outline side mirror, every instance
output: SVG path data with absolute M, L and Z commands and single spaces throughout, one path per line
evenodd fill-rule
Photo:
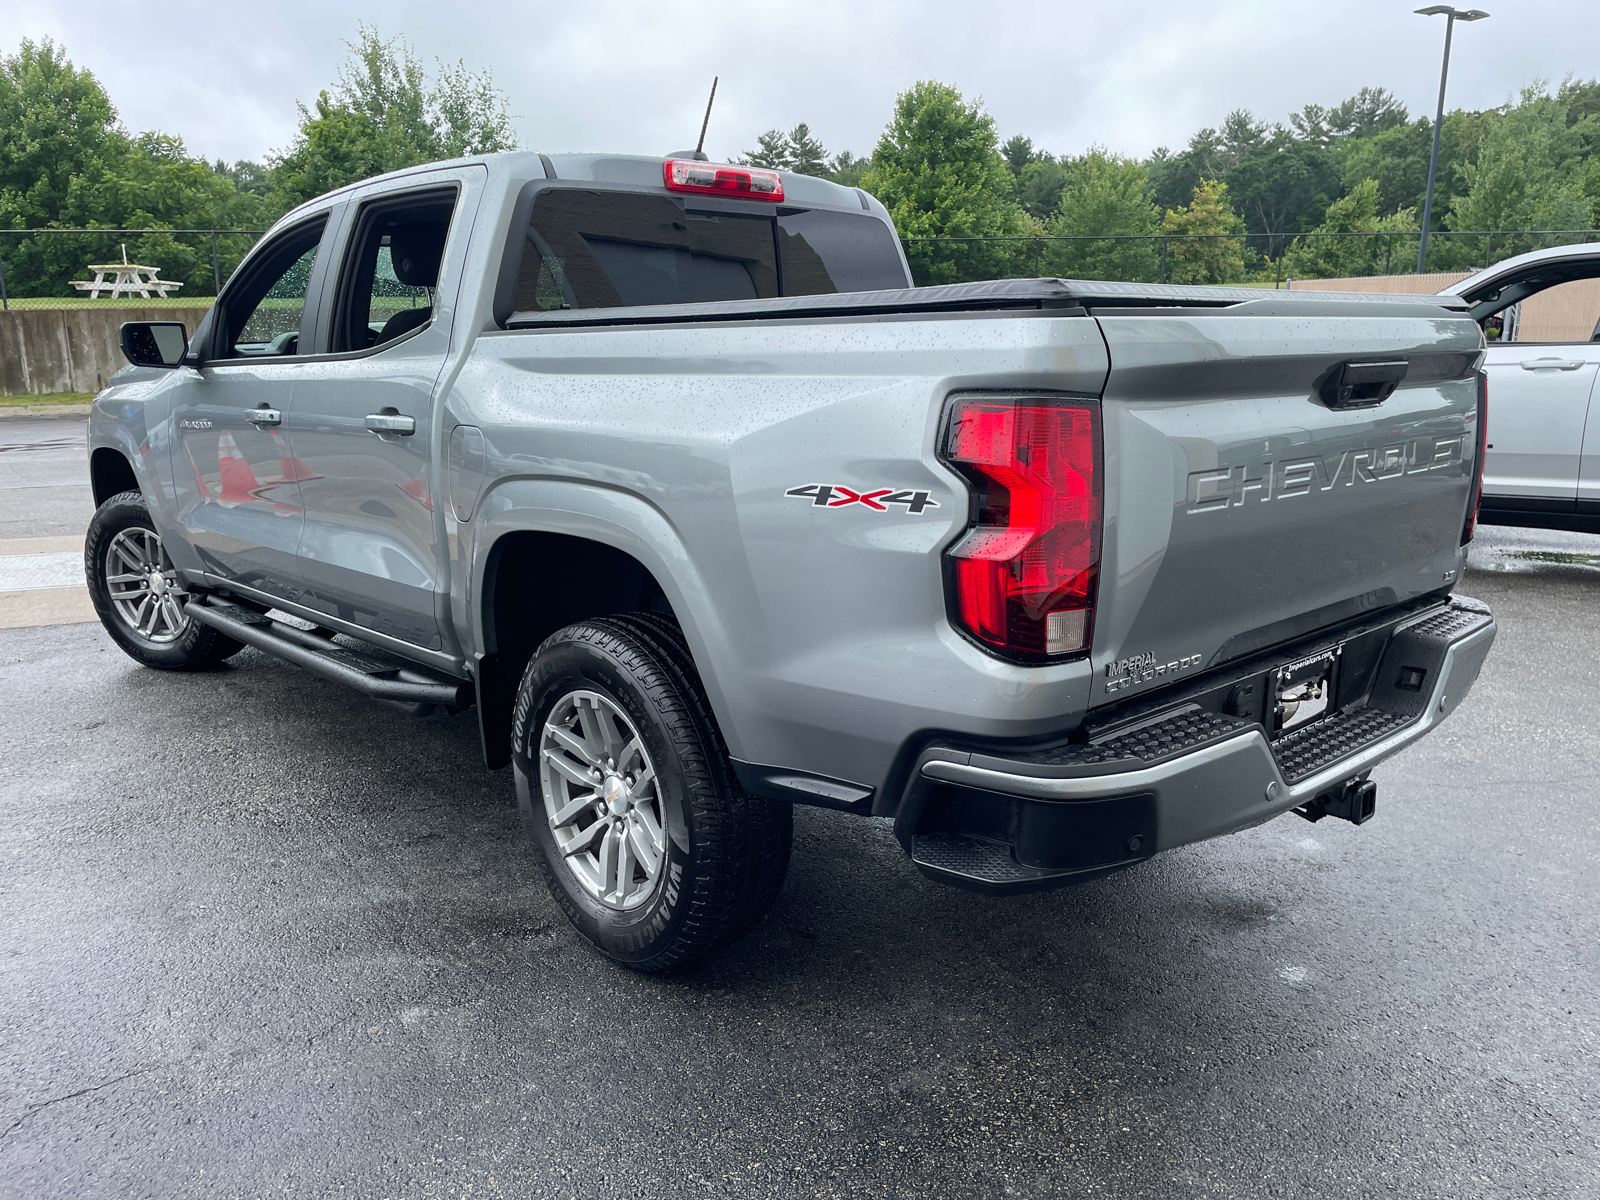
M 120 345 L 125 356 L 132 365 L 144 367 L 176 368 L 181 363 L 188 346 L 187 329 L 181 322 L 127 322 L 120 325 Z

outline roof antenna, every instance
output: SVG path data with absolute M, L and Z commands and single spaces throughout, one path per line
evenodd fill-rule
M 707 161 L 707 157 L 703 151 L 704 141 L 715 96 L 719 77 L 714 77 L 698 141 L 693 156 L 698 161 Z
M 718 78 L 714 77 L 700 133 L 699 140 L 694 150 L 674 151 L 667 156 L 672 159 L 686 159 L 694 161 L 708 161 L 708 156 L 703 152 L 704 141 L 715 96 L 718 82 Z

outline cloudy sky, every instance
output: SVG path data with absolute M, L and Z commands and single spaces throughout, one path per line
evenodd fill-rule
M 1132 155 L 1173 144 L 1241 105 L 1275 121 L 1308 102 L 1334 103 L 1366 84 L 1389 87 L 1417 114 L 1433 112 L 1445 21 L 1411 14 L 1422 1 L 1162 0 L 1101 4 L 1015 0 L 750 0 L 746 3 L 523 0 L 517 4 L 406 0 L 367 5 L 290 0 L 264 5 L 108 0 L 0 0 L 0 52 L 12 53 L 21 37 L 53 37 L 103 81 L 129 129 L 173 132 L 206 158 L 259 159 L 292 141 L 297 107 L 331 84 L 360 20 L 376 24 L 383 36 L 404 35 L 424 58 L 490 68 L 509 99 L 520 143 L 531 149 L 663 153 L 693 144 L 710 78 L 722 77 L 706 147 L 715 159 L 750 148 L 760 130 L 807 121 L 829 149 L 869 153 L 887 119 L 896 93 L 918 78 L 936 78 L 983 98 L 1004 137 L 1021 131 L 1056 152 L 1077 153 L 1095 142 Z M 1491 19 L 1457 27 L 1449 95 L 1450 106 L 1492 107 L 1535 78 L 1600 74 L 1598 0 L 1486 0 Z

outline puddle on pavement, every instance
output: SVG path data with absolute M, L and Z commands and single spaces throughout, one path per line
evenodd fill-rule
M 1487 562 L 1471 564 L 1480 569 L 1499 571 L 1513 570 L 1525 565 L 1548 564 L 1589 568 L 1600 570 L 1600 554 L 1586 554 L 1552 551 L 1513 551 L 1495 550 L 1486 555 Z

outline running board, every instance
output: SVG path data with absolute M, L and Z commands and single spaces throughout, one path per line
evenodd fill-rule
M 450 680 L 379 654 L 354 650 L 333 642 L 331 633 L 297 628 L 245 607 L 208 595 L 187 601 L 185 613 L 228 636 L 380 701 L 400 706 L 419 715 L 436 706 L 460 710 L 471 706 L 476 698 L 472 682 Z

